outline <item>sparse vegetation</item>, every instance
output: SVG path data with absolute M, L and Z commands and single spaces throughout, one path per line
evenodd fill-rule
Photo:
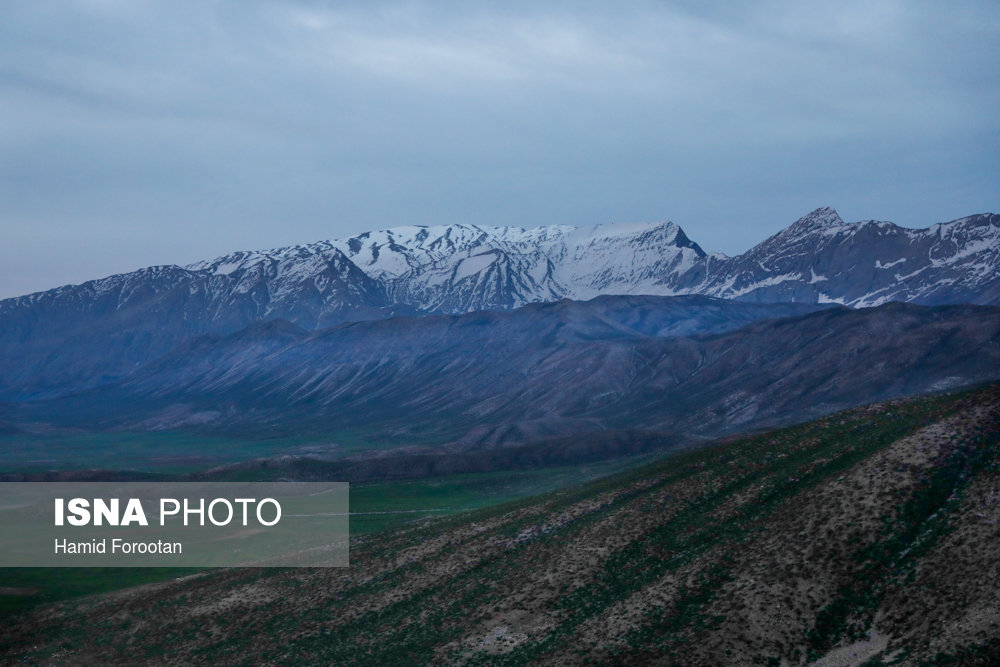
M 349 569 L 215 572 L 108 595 L 69 601 L 22 615 L 2 632 L 6 657 L 78 661 L 97 656 L 107 662 L 129 663 L 140 657 L 165 662 L 309 664 L 609 664 L 802 665 L 848 655 L 854 664 L 988 664 L 998 653 L 1000 491 L 996 481 L 1000 448 L 1000 385 L 958 395 L 898 401 L 849 410 L 818 421 L 723 443 L 543 495 L 356 537 Z M 405 507 L 419 497 L 402 490 L 393 502 Z

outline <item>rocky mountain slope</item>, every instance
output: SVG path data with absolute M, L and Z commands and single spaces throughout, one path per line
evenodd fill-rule
M 282 260 L 272 258 L 226 272 L 194 271 L 173 266 L 153 267 L 134 272 L 0 302 L 0 400 L 42 397 L 97 386 L 119 377 L 160 356 L 192 337 L 208 333 L 235 331 L 267 318 L 285 318 L 313 328 L 329 326 L 347 320 L 360 320 L 412 312 L 407 308 L 392 304 L 382 283 L 369 277 L 343 255 L 335 252 L 326 257 L 289 253 Z
M 795 421 L 865 402 L 1000 379 L 1000 308 L 975 306 L 922 307 L 898 303 L 859 311 L 838 307 L 776 320 L 759 320 L 732 331 L 733 322 L 772 308 L 697 297 L 603 297 L 594 301 L 531 305 L 514 311 L 349 323 L 321 332 L 308 332 L 281 320 L 257 324 L 234 334 L 199 338 L 113 384 L 67 397 L 25 404 L 3 415 L 11 423 L 133 430 L 188 428 L 207 433 L 270 435 L 313 434 L 332 439 L 361 438 L 374 447 L 406 447 L 396 454 L 475 451 L 622 430 L 665 432 L 682 440 Z M 816 306 L 788 304 L 785 312 L 813 310 Z M 697 323 L 694 335 L 676 335 Z
M 215 572 L 52 606 L 14 619 L 0 628 L 0 652 L 10 662 L 65 664 L 211 664 L 688 665 L 995 665 L 1000 659 L 1000 563 L 1000 506 L 996 478 L 1000 457 L 1000 390 L 995 386 L 962 395 L 885 403 L 847 411 L 816 422 L 717 445 L 573 489 L 501 507 L 353 540 L 350 568 Z
M 888 222 L 868 221 L 846 224 L 832 208 L 820 208 L 737 258 L 706 258 L 703 275 L 688 275 L 685 290 L 720 297 L 765 302 L 782 301 L 835 302 L 861 308 L 896 301 L 925 304 L 960 303 L 996 304 L 1000 298 L 1000 216 L 989 214 L 971 216 L 925 229 L 907 229 Z
M 0 301 L 0 401 L 41 398 L 98 386 L 121 377 L 197 335 L 232 333 L 260 320 L 282 318 L 311 331 L 344 322 L 377 319 L 399 314 L 446 313 L 512 309 L 528 303 L 590 298 L 602 294 L 705 295 L 755 302 L 828 302 L 867 307 L 897 300 L 925 304 L 967 303 L 1000 304 L 1000 216 L 985 213 L 915 231 L 880 222 L 844 223 L 832 209 L 819 209 L 737 258 L 707 254 L 672 223 L 524 229 L 462 225 L 396 228 L 341 240 L 260 252 L 241 252 L 186 267 L 157 267 Z

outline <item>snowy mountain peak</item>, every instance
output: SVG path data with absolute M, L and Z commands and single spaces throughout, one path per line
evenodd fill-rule
M 392 299 L 423 309 L 459 312 L 483 308 L 507 308 L 565 297 L 582 298 L 617 290 L 625 293 L 660 292 L 665 279 L 697 262 L 706 254 L 672 222 L 618 223 L 590 226 L 555 225 L 532 228 L 480 226 L 463 224 L 395 227 L 328 242 L 329 247 L 338 248 L 369 276 L 385 282 Z
M 830 207 L 820 207 L 799 219 L 786 229 L 785 234 L 793 236 L 799 236 L 805 233 L 813 233 L 834 234 L 850 226 L 842 220 L 837 211 Z
M 121 312 L 155 306 L 193 330 L 212 330 L 266 318 L 282 317 L 310 330 L 342 322 L 416 311 L 453 313 L 516 308 L 528 303 L 628 294 L 665 295 L 694 294 L 756 302 L 834 302 L 852 306 L 871 306 L 897 300 L 928 304 L 957 303 L 1000 304 L 1000 216 L 983 213 L 917 230 L 877 221 L 845 223 L 833 208 L 821 207 L 739 256 L 708 255 L 673 222 L 626 223 L 586 226 L 555 225 L 531 228 L 470 225 L 406 226 L 367 232 L 349 238 L 261 251 L 243 251 L 183 267 L 156 267 L 0 302 L 0 317 L 32 319 L 33 308 L 74 309 L 88 313 Z

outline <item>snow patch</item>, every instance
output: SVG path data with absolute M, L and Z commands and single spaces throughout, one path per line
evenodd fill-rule
M 833 304 L 846 305 L 844 299 L 839 297 L 834 298 L 822 292 L 818 293 L 817 303 L 822 304 Z
M 460 259 L 453 273 L 453 278 L 455 282 L 462 280 L 472 275 L 478 274 L 495 263 L 497 258 L 496 254 L 492 253 L 485 253 L 466 258 Z
M 773 286 L 786 282 L 799 281 L 803 278 L 800 273 L 787 273 L 781 275 L 769 277 L 763 280 L 758 281 L 740 289 L 734 290 L 725 296 L 729 298 L 737 298 L 761 288 Z
M 895 261 L 883 264 L 878 258 L 875 262 L 875 269 L 888 269 L 899 264 L 906 262 L 906 258 L 901 258 Z

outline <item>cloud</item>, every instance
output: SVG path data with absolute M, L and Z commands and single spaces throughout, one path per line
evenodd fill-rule
M 110 249 L 74 270 L 71 251 L 34 278 L 24 266 L 0 276 L 8 295 L 151 263 L 186 262 L 238 248 L 274 246 L 340 236 L 372 227 L 457 222 L 527 225 L 671 218 L 707 248 L 736 253 L 818 205 L 833 204 L 848 218 L 882 217 L 920 226 L 997 206 L 1000 91 L 994 68 L 1000 54 L 1000 9 L 991 3 L 853 2 L 642 2 L 612 7 L 604 3 L 321 2 L 302 0 L 14 2 L 0 5 L 0 152 L 0 229 L 11 242 L 3 252 L 46 266 L 45 248 L 84 248 L 98 239 Z

